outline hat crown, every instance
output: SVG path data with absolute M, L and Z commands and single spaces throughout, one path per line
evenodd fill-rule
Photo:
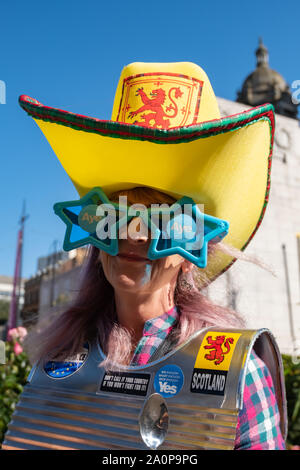
M 188 62 L 164 63 L 147 63 L 135 62 L 124 67 L 120 77 L 115 97 L 112 115 L 112 120 L 144 127 L 168 130 L 175 127 L 182 127 L 220 118 L 220 114 L 216 98 L 207 75 L 202 68 L 195 64 Z

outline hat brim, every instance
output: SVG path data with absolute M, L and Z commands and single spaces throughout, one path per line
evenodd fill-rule
M 155 129 L 111 121 L 99 120 L 44 106 L 36 100 L 23 95 L 19 100 L 21 106 L 38 124 L 72 181 L 81 197 L 95 186 L 100 186 L 108 195 L 112 192 L 137 186 L 150 186 L 178 198 L 185 196 L 192 197 L 197 203 L 204 204 L 204 211 L 208 214 L 229 222 L 229 233 L 224 242 L 240 250 L 244 250 L 256 232 L 262 220 L 268 200 L 270 187 L 270 176 L 274 130 L 274 108 L 269 103 L 238 114 L 215 120 L 169 130 Z M 227 269 L 236 259 L 221 253 L 218 257 L 209 257 L 205 275 L 211 281 Z

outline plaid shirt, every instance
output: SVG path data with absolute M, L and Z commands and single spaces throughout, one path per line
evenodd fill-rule
M 149 320 L 145 322 L 143 331 L 143 335 L 138 344 L 134 353 L 131 363 L 131 365 L 142 365 L 147 364 L 149 360 L 152 355 L 157 349 L 165 339 L 171 331 L 178 319 L 179 315 L 176 307 L 174 307 L 162 315 L 158 317 Z
M 239 413 L 235 444 L 235 450 L 285 450 L 285 444 L 280 431 L 280 416 L 276 400 L 272 378 L 268 369 L 262 360 L 252 351 L 249 359 L 244 390 L 243 403 L 243 407 Z M 152 355 L 169 334 L 180 316 L 175 306 L 172 309 L 160 316 L 146 321 L 144 326 L 143 335 L 137 346 L 130 365 L 142 365 L 147 364 Z
M 276 399 L 272 378 L 267 367 L 261 359 L 252 351 L 248 364 L 243 399 L 243 408 L 239 413 L 235 447 L 238 450 L 285 450 L 285 444 L 280 429 L 280 416 Z

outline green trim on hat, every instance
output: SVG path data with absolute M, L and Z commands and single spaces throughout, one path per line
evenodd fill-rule
M 142 140 L 150 141 L 158 144 L 183 143 L 192 141 L 202 137 L 211 136 L 238 129 L 259 119 L 266 118 L 274 122 L 274 107 L 270 104 L 266 104 L 241 113 L 219 119 L 168 130 L 148 128 L 141 126 L 122 123 L 112 121 L 100 120 L 68 112 L 59 109 L 44 106 L 36 100 L 22 94 L 19 99 L 20 106 L 34 119 L 40 119 L 44 121 L 51 122 L 78 130 L 94 133 L 114 138 Z

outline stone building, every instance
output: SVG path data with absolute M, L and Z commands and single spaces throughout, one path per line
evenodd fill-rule
M 245 79 L 241 89 L 237 95 L 237 101 L 244 104 L 248 104 L 253 107 L 266 103 L 272 103 L 276 113 L 292 118 L 297 118 L 298 106 L 291 98 L 291 89 L 282 76 L 276 71 L 270 68 L 269 63 L 269 56 L 268 51 L 260 38 L 258 49 L 256 51 L 256 69 Z
M 80 248 L 69 252 L 58 252 L 46 257 L 40 257 L 37 264 L 38 268 L 37 273 L 26 281 L 25 286 L 25 300 L 21 315 L 24 326 L 29 327 L 34 324 L 47 314 L 58 313 L 62 312 L 73 298 L 77 290 L 78 286 L 81 268 L 85 258 L 86 248 Z
M 0 300 L 4 300 L 5 301 L 10 302 L 12 297 L 13 291 L 14 278 L 10 276 L 2 275 L 0 275 Z M 23 277 L 20 281 L 18 295 L 19 293 L 19 304 L 22 305 L 24 301 L 24 282 L 26 281 Z
M 276 72 L 269 69 L 267 58 L 267 48 L 261 42 L 256 53 L 258 58 L 256 70 L 247 77 L 237 97 L 237 103 L 221 98 L 217 98 L 222 116 L 239 113 L 254 106 L 268 102 L 274 105 L 276 112 L 275 140 L 272 163 L 270 196 L 266 212 L 261 225 L 255 236 L 245 250 L 246 254 L 255 256 L 275 272 L 276 276 L 255 264 L 239 260 L 225 273 L 211 285 L 208 291 L 209 296 L 220 303 L 235 308 L 246 317 L 250 328 L 269 328 L 277 339 L 281 352 L 300 356 L 300 129 L 297 117 L 297 105 L 292 103 L 290 90 L 284 79 Z
M 38 273 L 27 280 L 24 287 L 24 304 L 20 314 L 23 326 L 28 327 L 36 322 L 38 317 L 39 309 L 39 305 L 40 289 L 43 273 L 38 270 Z
M 60 262 L 54 266 L 51 266 L 44 275 L 40 286 L 39 309 L 39 318 L 52 313 L 61 313 L 72 300 L 76 294 L 79 286 L 81 269 L 85 258 L 86 247 L 73 250 L 69 253 L 69 258 Z

